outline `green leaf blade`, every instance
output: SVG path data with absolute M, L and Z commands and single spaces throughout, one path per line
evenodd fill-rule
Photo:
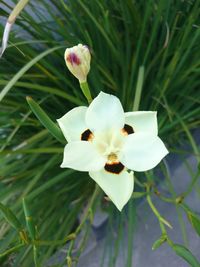
M 41 123 L 56 139 L 62 143 L 66 142 L 66 141 L 63 135 L 61 130 L 60 129 L 49 117 L 39 105 L 38 103 L 34 101 L 31 97 L 26 97 L 27 101 L 31 109 L 35 115 Z
M 174 244 L 172 247 L 172 248 L 175 252 L 175 253 L 186 261 L 193 267 L 200 267 L 200 264 L 196 258 L 190 251 L 190 250 L 183 246 L 184 245 Z

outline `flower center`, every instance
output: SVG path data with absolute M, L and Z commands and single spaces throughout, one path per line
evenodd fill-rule
M 107 158 L 108 158 L 108 163 L 112 164 L 114 162 L 118 162 L 118 158 L 116 154 L 114 153 L 110 153 Z
M 107 161 L 104 167 L 106 171 L 114 174 L 118 174 L 122 172 L 125 167 L 124 166 L 119 160 L 118 156 L 120 152 L 124 142 L 124 137 L 130 134 L 134 133 L 134 132 L 133 128 L 129 125 L 125 124 L 123 129 L 119 130 L 119 131 L 112 129 L 109 130 L 105 132 L 101 132 L 97 134 L 93 134 L 89 129 L 85 130 L 81 135 L 81 140 L 84 141 L 91 141 L 95 147 L 96 147 L 100 154 L 106 157 Z

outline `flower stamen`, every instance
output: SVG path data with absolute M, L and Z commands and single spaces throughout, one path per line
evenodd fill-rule
M 108 163 L 113 164 L 111 163 L 118 162 L 118 158 L 116 154 L 114 153 L 110 153 L 108 156 Z

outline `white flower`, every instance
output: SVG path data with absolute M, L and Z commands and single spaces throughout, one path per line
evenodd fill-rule
M 70 72 L 78 79 L 80 83 L 82 83 L 86 82 L 88 73 L 90 69 L 91 54 L 87 46 L 86 45 L 78 44 L 78 45 L 71 48 L 67 48 L 65 51 L 64 58 L 67 66 Z
M 134 179 L 133 172 L 128 170 L 141 171 L 146 171 L 156 166 L 168 153 L 166 147 L 158 136 L 157 119 L 157 112 L 147 111 L 130 112 L 124 113 L 121 103 L 117 97 L 101 92 L 92 102 L 88 107 L 81 106 L 71 110 L 58 120 L 59 125 L 68 142 L 64 150 L 64 156 L 61 168 L 70 168 L 81 171 L 88 171 L 90 176 L 103 190 L 109 197 L 120 211 L 132 195 L 134 184 Z

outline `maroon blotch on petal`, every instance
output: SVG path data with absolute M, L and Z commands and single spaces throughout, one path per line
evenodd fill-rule
M 126 135 L 128 135 L 134 133 L 133 127 L 127 124 L 125 124 L 123 130 L 122 128 L 122 132 Z
M 93 133 L 88 129 L 82 133 L 81 136 L 81 140 L 84 141 L 88 141 L 92 140 L 93 137 Z
M 81 62 L 79 58 L 76 54 L 72 52 L 73 53 L 71 53 L 67 56 L 66 60 L 72 64 L 73 66 L 73 64 L 80 65 Z
M 114 174 L 118 174 L 122 172 L 121 171 L 124 169 L 124 165 L 120 162 L 116 162 L 109 164 L 107 163 L 104 167 L 105 170 L 109 172 Z

